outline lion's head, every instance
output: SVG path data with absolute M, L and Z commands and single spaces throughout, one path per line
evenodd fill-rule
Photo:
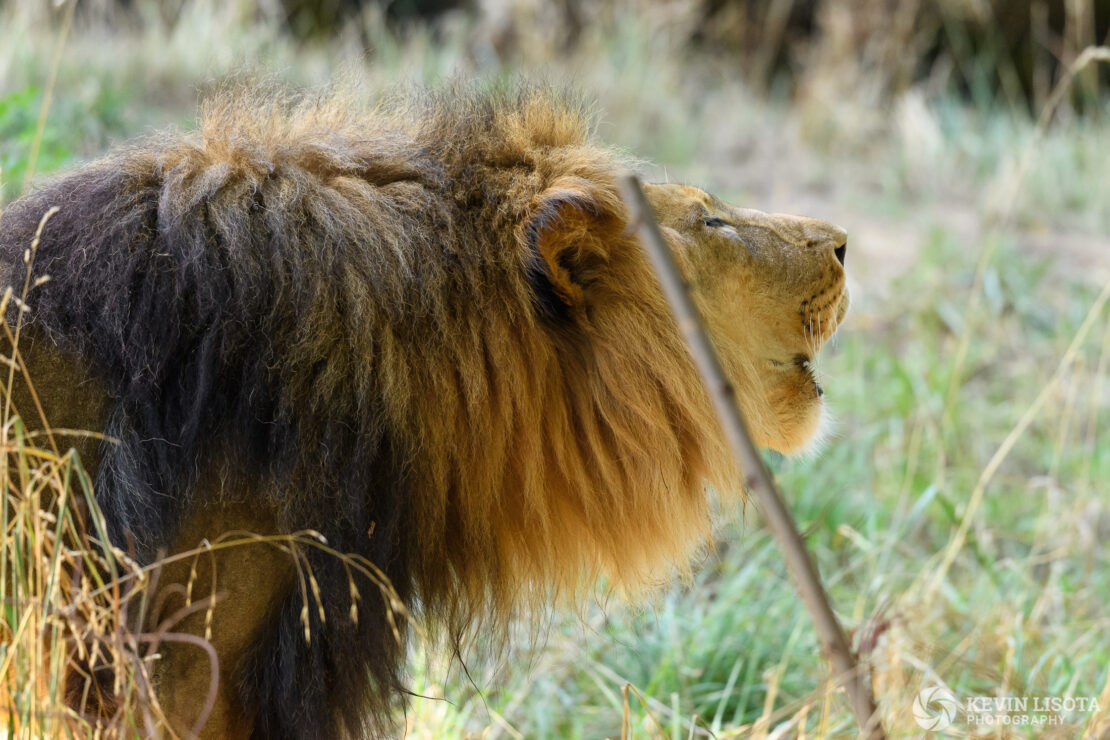
M 760 391 L 744 395 L 744 413 L 758 444 L 785 453 L 797 452 L 816 436 L 822 416 L 823 391 L 814 376 L 811 363 L 825 342 L 833 335 L 849 308 L 844 266 L 847 235 L 842 228 L 817 219 L 734 207 L 699 189 L 679 184 L 647 185 L 647 195 L 686 275 L 728 375 L 741 387 Z
M 813 373 L 812 360 L 842 322 L 849 305 L 844 266 L 847 236 L 844 229 L 818 219 L 739 208 L 697 188 L 678 184 L 651 184 L 644 188 L 661 228 L 689 284 L 757 445 L 789 454 L 801 451 L 817 437 L 823 415 L 823 391 Z M 559 342 L 565 334 L 583 339 L 597 368 L 621 368 L 595 397 L 614 396 L 628 408 L 653 406 L 642 398 L 656 388 L 668 388 L 660 396 L 677 395 L 676 407 L 706 408 L 686 398 L 675 382 L 697 393 L 702 382 L 685 362 L 688 354 L 677 337 L 640 244 L 630 236 L 627 214 L 613 187 L 597 185 L 598 177 L 559 179 L 540 194 L 523 223 L 523 240 L 543 258 L 541 274 L 530 285 L 545 313 L 560 325 Z M 645 417 L 659 419 L 653 428 L 663 428 L 667 401 L 657 401 Z M 704 436 L 696 446 L 711 460 L 723 453 Z M 692 424 L 704 430 L 717 428 L 711 414 Z M 688 463 L 700 455 L 690 452 L 680 456 Z

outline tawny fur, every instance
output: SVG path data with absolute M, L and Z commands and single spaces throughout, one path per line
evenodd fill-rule
M 13 267 L 47 207 L 61 207 L 46 227 L 36 264 L 52 278 L 32 296 L 30 319 L 44 342 L 88 362 L 110 401 L 102 429 L 123 442 L 99 452 L 98 494 L 117 540 L 147 558 L 174 544 L 184 521 L 211 524 L 211 511 L 249 501 L 276 531 L 319 530 L 336 548 L 364 556 L 387 573 L 404 605 L 460 637 L 479 620 L 498 626 L 519 608 L 546 605 L 553 593 L 572 599 L 602 575 L 631 591 L 684 566 L 712 525 L 707 486 L 734 496 L 740 487 L 706 394 L 626 216 L 615 182 L 627 161 L 593 142 L 583 107 L 545 91 L 409 96 L 361 112 L 347 98 L 292 99 L 273 90 L 251 95 L 235 89 L 205 105 L 198 134 L 157 136 L 114 153 L 12 205 L 0 221 L 0 241 Z M 807 363 L 842 318 L 848 303 L 834 250 L 843 248 L 843 232 L 822 222 L 734 209 L 695 189 L 664 185 L 649 192 L 708 321 L 759 443 L 791 452 L 815 433 L 821 403 Z M 385 731 L 398 689 L 404 653 L 381 615 L 391 607 L 360 581 L 359 623 L 352 623 L 345 570 L 316 555 L 326 614 L 317 645 L 299 645 L 302 594 L 278 592 L 276 615 L 260 614 L 255 648 L 235 657 L 239 699 L 258 736 L 352 735 Z M 710 226 L 713 216 L 731 219 L 732 234 Z

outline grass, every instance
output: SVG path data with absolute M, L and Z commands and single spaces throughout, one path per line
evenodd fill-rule
M 1110 272 L 1110 180 L 1105 173 L 1110 134 L 1106 116 L 1062 117 L 1038 139 L 1033 120 L 1011 109 L 916 93 L 889 104 L 827 106 L 819 100 L 774 101 L 755 94 L 716 59 L 684 58 L 664 36 L 630 18 L 592 34 L 554 69 L 543 54 L 505 60 L 482 54 L 470 28 L 397 40 L 367 21 L 374 47 L 367 56 L 346 36 L 325 47 L 292 45 L 263 20 L 243 22 L 233 3 L 189 3 L 177 26 L 106 43 L 104 30 L 74 29 L 62 57 L 36 170 L 46 172 L 89 157 L 151 126 L 187 125 L 200 90 L 245 65 L 309 86 L 345 74 L 373 90 L 397 82 L 523 73 L 573 82 L 598 101 L 600 137 L 653 161 L 652 173 L 709 184 L 731 200 L 766 209 L 812 213 L 848 225 L 855 306 L 836 344 L 822 359 L 823 384 L 838 419 L 833 440 L 813 459 L 772 460 L 843 619 L 859 640 L 871 634 L 876 696 L 891 736 L 920 737 L 912 703 L 924 685 L 945 685 L 958 696 L 1101 697 L 1099 712 L 1063 712 L 1052 727 L 973 727 L 961 714 L 949 734 L 987 737 L 1110 737 L 1110 617 L 1104 607 L 1110 588 L 1110 423 L 1110 324 L 1105 307 L 1091 315 Z M 825 690 L 826 663 L 757 511 L 749 507 L 740 521 L 724 523 L 692 582 L 664 585 L 647 606 L 600 600 L 576 613 L 550 615 L 546 640 L 533 644 L 534 625 L 524 623 L 510 653 L 491 661 L 476 648 L 464 664 L 416 649 L 412 659 L 414 692 L 436 698 L 415 698 L 405 718 L 409 737 L 635 738 L 852 736 L 852 720 L 841 698 Z M 61 626 L 60 584 L 18 571 L 27 558 L 50 564 L 74 552 L 27 549 L 65 540 L 57 528 L 73 521 L 50 508 L 70 478 L 81 480 L 73 457 L 31 452 L 14 423 L 7 424 L 8 532 L 0 575 L 22 584 L 3 613 L 11 641 L 2 649 L 15 732 L 56 736 L 57 678 L 49 647 Z M 0 14 L 0 148 L 5 200 L 19 191 L 49 67 L 51 32 L 6 5 Z M 983 474 L 1014 430 L 1022 431 L 989 479 Z M 1034 156 L 1017 193 L 1010 195 L 1019 163 L 1031 146 Z M 1073 357 L 1060 364 L 1085 325 Z
M 6 370 L 0 412 L 0 472 L 6 485 L 0 520 L 5 536 L 0 552 L 0 591 L 4 596 L 0 630 L 0 701 L 8 710 L 4 727 L 7 737 L 74 737 L 85 733 L 80 717 L 68 706 L 75 701 L 98 703 L 102 691 L 123 698 L 104 726 L 124 736 L 138 732 L 137 718 L 149 712 L 149 674 L 138 644 L 143 640 L 129 631 L 126 604 L 144 593 L 149 574 L 117 549 L 89 547 L 90 537 L 105 543 L 104 522 L 96 505 L 91 482 L 75 450 L 65 446 L 66 433 L 50 430 L 35 434 L 27 433 L 14 401 L 23 367 L 17 351 L 3 357 Z M 0 300 L 0 313 L 9 316 L 9 306 L 23 306 L 39 281 L 30 278 L 38 236 L 25 254 L 28 276 L 18 294 L 9 287 Z M 67 680 L 77 670 L 90 677 L 102 670 L 135 690 L 119 691 L 96 679 L 85 685 L 83 695 Z M 23 313 L 18 311 L 14 327 L 3 324 L 7 347 L 18 347 Z M 42 409 L 32 388 L 25 413 L 36 414 L 30 405 Z M 44 225 L 54 211 L 43 216 Z

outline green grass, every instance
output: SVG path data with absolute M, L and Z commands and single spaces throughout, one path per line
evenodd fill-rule
M 587 37 L 580 50 L 551 66 L 549 57 L 490 60 L 463 28 L 440 39 L 419 32 L 403 43 L 372 27 L 373 50 L 366 56 L 342 39 L 327 47 L 295 47 L 262 22 L 242 24 L 231 11 L 196 2 L 174 28 L 107 45 L 102 31 L 77 32 L 67 43 L 36 169 L 44 173 L 101 153 L 110 143 L 158 126 L 188 124 L 198 91 L 243 65 L 310 86 L 344 74 L 373 90 L 400 80 L 435 81 L 457 76 L 502 77 L 520 72 L 575 84 L 597 100 L 600 137 L 652 161 L 651 174 L 709 184 L 730 199 L 759 208 L 810 212 L 851 226 L 848 266 L 854 277 L 854 310 L 820 369 L 837 424 L 820 455 L 802 460 L 771 459 L 845 624 L 857 632 L 883 626 L 872 654 L 877 699 L 892 736 L 920 737 L 911 703 L 924 684 L 942 683 L 960 695 L 1103 696 L 1103 723 L 1110 714 L 1110 618 L 1104 606 L 1110 590 L 1110 379 L 1106 375 L 1110 325 L 1105 308 L 1057 383 L 1048 385 L 1110 274 L 1110 177 L 1105 176 L 1110 132 L 1106 116 L 1060 121 L 1037 140 L 1032 121 L 1013 112 L 946 98 L 901 103 L 886 111 L 825 109 L 811 101 L 771 102 L 758 98 L 717 59 L 685 59 L 633 18 Z M 753 505 L 739 521 L 725 522 L 691 582 L 664 586 L 643 606 L 606 599 L 577 613 L 548 615 L 545 639 L 533 645 L 534 626 L 524 620 L 511 652 L 484 659 L 476 649 L 465 664 L 415 650 L 413 690 L 443 700 L 415 698 L 406 717 L 410 737 L 600 738 L 628 737 L 764 737 L 784 721 L 805 725 L 807 737 L 851 737 L 853 724 L 843 699 L 824 690 L 827 670 L 810 623 Z M 48 69 L 52 37 L 5 7 L 0 21 L 0 148 L 5 200 L 19 192 Z M 987 484 L 952 563 L 932 586 L 990 459 L 1046 387 L 1049 397 Z M 1084 714 L 1070 714 L 1059 737 L 1100 736 Z M 1032 164 L 1011 202 L 1004 198 L 1029 147 Z M 1002 735 L 1038 737 L 1042 729 L 1008 728 Z M 988 248 L 992 255 L 977 284 L 977 264 Z
M 41 104 L 41 93 L 33 87 L 27 87 L 0 97 L 0 146 L 0 170 L 5 178 L 0 187 L 0 201 L 9 201 L 18 195 L 26 178 L 30 155 L 36 136 L 36 112 Z M 52 122 L 43 131 L 39 160 L 44 170 L 51 171 L 64 166 L 72 161 L 73 153 L 60 129 Z

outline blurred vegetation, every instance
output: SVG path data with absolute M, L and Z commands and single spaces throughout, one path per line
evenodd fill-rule
M 590 28 L 613 32 L 624 18 L 637 17 L 657 31 L 667 29 L 689 52 L 723 55 L 736 62 L 748 81 L 769 90 L 781 85 L 794 90 L 803 88 L 831 63 L 842 78 L 850 67 L 866 68 L 871 84 L 879 84 L 886 94 L 897 94 L 924 82 L 935 89 L 956 90 L 981 102 L 995 99 L 1037 111 L 1064 70 L 1086 46 L 1105 43 L 1110 33 L 1110 0 L 939 0 L 671 0 L 393 0 L 232 0 L 241 19 L 270 21 L 297 40 L 321 43 L 369 20 L 383 21 L 397 34 L 417 28 L 436 30 L 461 23 L 484 26 L 488 36 L 474 41 L 492 45 L 500 55 L 515 56 L 534 48 L 573 50 Z M 166 32 L 182 20 L 188 1 L 82 0 L 79 13 L 82 21 L 141 29 L 156 25 Z M 1075 88 L 1074 97 L 1080 104 L 1093 102 L 1099 87 L 1110 81 L 1110 74 L 1091 69 Z M 55 0 L 33 0 L 43 16 L 59 12 Z
M 0 141 L 5 142 L 0 147 L 0 169 L 5 179 L 0 190 L 0 202 L 6 201 L 18 194 L 27 173 L 28 155 L 33 146 L 37 130 L 36 122 L 37 112 L 41 106 L 41 93 L 35 87 L 28 87 L 0 96 Z M 48 171 L 56 170 L 72 161 L 72 153 L 65 138 L 52 122 L 42 133 L 40 160 L 43 168 Z
M 374 96 L 399 84 L 523 76 L 578 87 L 596 101 L 598 138 L 644 157 L 648 176 L 697 182 L 742 205 L 825 217 L 847 226 L 854 310 L 819 368 L 837 421 L 823 452 L 811 458 L 773 460 L 842 616 L 873 662 L 877 697 L 892 736 L 920 736 L 911 705 L 922 685 L 946 685 L 958 695 L 1101 697 L 1099 713 L 1062 715 L 1053 727 L 951 728 L 970 737 L 1110 737 L 1110 550 L 1110 321 L 1101 298 L 1110 275 L 1110 132 L 1107 65 L 1092 64 L 1066 82 L 1067 71 L 1088 44 L 1107 43 L 1108 0 L 1032 1 L 726 0 L 472 0 L 456 3 L 282 0 L 81 0 L 70 31 L 47 0 L 0 1 L 0 153 L 4 200 L 19 194 L 38 139 L 36 172 L 44 174 L 99 154 L 118 141 L 162 127 L 189 127 L 198 97 L 229 74 L 256 74 L 314 88 L 342 80 Z M 723 525 L 692 583 L 665 585 L 643 610 L 603 596 L 579 613 L 523 616 L 516 648 L 489 661 L 478 647 L 461 659 L 415 650 L 413 688 L 419 695 L 406 715 L 408 737 L 719 737 L 851 737 L 852 720 L 840 697 L 825 688 L 826 665 L 757 511 L 749 506 L 739 521 Z M 18 717 L 49 716 L 50 703 L 24 693 L 14 698 Z M 30 612 L 22 601 L 5 612 L 13 633 Z M 1038 125 L 1053 89 L 1063 81 L 1068 94 Z M 549 638 L 532 645 L 538 619 Z M 39 138 L 41 105 L 52 100 Z

